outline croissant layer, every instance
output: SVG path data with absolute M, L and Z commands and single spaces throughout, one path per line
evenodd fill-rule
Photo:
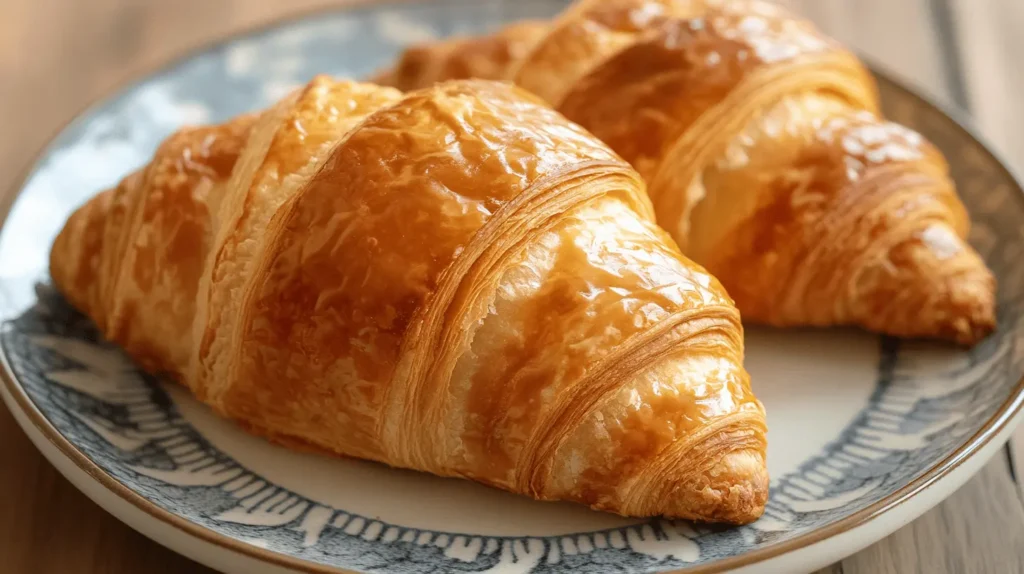
M 971 345 L 987 335 L 995 325 L 995 279 L 966 240 L 969 224 L 941 154 L 918 134 L 881 118 L 874 79 L 853 55 L 805 21 L 760 0 L 579 0 L 550 22 L 526 21 L 485 37 L 448 39 L 442 44 L 416 46 L 405 53 L 394 68 L 378 76 L 385 83 L 409 90 L 467 72 L 514 82 L 537 95 L 601 139 L 636 168 L 646 181 L 659 223 L 670 232 L 685 253 L 721 279 L 748 321 L 777 325 L 856 325 L 897 336 L 936 337 Z
M 738 310 L 715 278 L 686 258 L 658 225 L 640 176 L 605 145 L 519 88 L 487 81 L 450 81 L 404 95 L 393 89 L 320 77 L 259 114 L 240 117 L 222 125 L 187 129 L 167 139 L 150 164 L 74 212 L 53 247 L 50 272 L 60 290 L 147 369 L 172 375 L 220 414 L 282 443 L 453 477 L 463 477 L 542 500 L 566 500 L 629 516 L 658 515 L 742 524 L 760 516 L 767 496 L 764 410 L 749 389 Z

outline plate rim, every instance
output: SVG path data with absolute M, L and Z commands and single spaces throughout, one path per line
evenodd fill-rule
M 1006 429 L 1024 407 L 1024 379 L 1023 375 L 1004 401 L 979 430 L 956 449 L 894 492 L 858 511 L 825 526 L 762 548 L 709 563 L 665 571 L 669 574 L 715 574 L 743 567 L 748 567 L 804 549 L 823 541 L 854 530 L 882 517 L 890 511 L 941 482 Z M 190 521 L 156 505 L 106 472 L 53 426 L 33 402 L 15 375 L 5 352 L 0 351 L 0 376 L 8 409 L 17 408 L 58 452 L 114 496 L 186 535 L 228 551 L 278 566 L 309 574 L 361 574 L 343 567 L 318 563 L 255 546 Z M 102 91 L 60 123 L 33 153 L 9 184 L 6 196 L 0 202 L 0 231 L 6 224 L 13 207 L 24 191 L 26 183 L 59 136 L 102 105 L 124 94 L 142 82 L 165 73 L 193 58 L 243 39 L 286 26 L 314 20 L 318 16 L 356 11 L 368 8 L 427 4 L 432 0 L 350 0 L 346 5 L 320 6 L 300 10 L 244 26 L 212 37 L 183 50 L 178 50 L 156 63 L 127 74 L 112 86 Z M 922 104 L 933 108 L 995 160 L 1006 177 L 1016 185 L 1018 200 L 1024 202 L 1024 180 L 980 132 L 965 110 L 940 100 L 891 71 L 883 64 L 861 53 L 856 54 L 875 77 L 896 87 Z M 25 425 L 15 416 L 20 427 Z M 103 504 L 104 512 L 111 513 Z

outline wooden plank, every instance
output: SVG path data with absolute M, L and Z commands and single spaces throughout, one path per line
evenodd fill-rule
M 1017 0 L 991 0 L 984 2 L 968 0 L 947 0 L 952 18 L 953 30 L 959 39 L 961 61 L 960 66 L 964 73 L 966 94 L 975 121 L 986 138 L 1020 176 L 1024 175 L 1024 106 L 1019 97 L 1024 91 L 1024 64 L 1020 61 L 1024 54 L 1024 37 L 1020 34 L 1024 21 L 1024 4 Z M 1024 425 L 1015 434 L 1011 442 L 1011 449 L 1016 466 L 1015 471 L 1022 494 L 1024 487 Z
M 945 0 L 950 2 L 955 32 L 960 39 L 961 56 L 968 98 L 971 103 L 971 111 L 984 134 L 1019 172 L 1024 171 L 1024 106 L 1020 101 L 1024 90 L 1024 36 L 1020 33 L 1024 22 L 1024 3 L 1017 0 L 989 0 L 982 2 L 971 0 Z
M 1024 108 L 1018 105 L 1010 112 L 1010 99 L 1024 88 L 1024 71 L 1011 60 L 1024 54 L 1024 42 L 1016 32 L 1024 22 L 1024 5 L 1014 0 L 983 2 L 954 0 L 956 6 L 936 6 L 936 1 L 922 0 L 886 1 L 788 0 L 784 3 L 809 17 L 830 34 L 939 101 L 956 105 L 958 82 L 963 82 L 969 103 L 974 101 L 982 129 L 1012 154 L 1019 153 L 1024 162 L 1024 143 Z M 817 574 L 932 572 L 1024 572 L 1021 561 L 1024 552 L 1024 513 L 1006 458 L 1000 453 L 981 473 L 936 508 L 884 540 Z M 959 37 L 945 47 L 939 34 L 950 15 Z M 945 62 L 942 58 L 957 55 L 944 48 L 950 45 L 963 48 L 963 62 Z M 961 70 L 969 72 L 963 79 L 952 75 Z M 1002 30 L 1003 37 L 991 34 L 992 29 Z M 1000 119 L 1010 116 L 1013 120 L 1000 125 Z M 1017 458 L 1024 462 L 1024 447 Z M 956 8 L 944 14 L 936 10 Z M 1024 431 L 1019 432 L 1024 445 Z
M 143 572 L 157 574 L 212 572 L 184 557 L 167 550 L 134 531 L 94 504 L 59 474 L 29 441 L 6 408 L 0 407 L 0 531 L 0 571 L 12 574 L 47 573 L 99 573 L 124 574 Z
M 872 59 L 883 63 L 916 87 L 947 103 L 971 103 L 983 131 L 1014 158 L 1024 159 L 1024 108 L 1010 105 L 1011 94 L 1024 87 L 1024 75 L 1013 60 L 1024 53 L 1024 43 L 1015 32 L 1024 22 L 1024 5 L 1012 0 L 985 2 L 954 0 L 950 7 L 923 0 L 853 2 L 794 0 L 794 4 L 830 33 Z M 1024 511 L 1005 456 L 1001 452 L 982 472 L 939 506 L 886 539 L 828 569 L 818 573 L 978 572 L 1024 572 Z M 958 37 L 944 39 L 963 52 L 951 53 L 938 35 L 950 23 Z M 941 57 L 957 57 L 960 53 L 961 62 L 943 62 Z M 958 97 L 957 88 L 965 90 L 967 98 Z M 1024 448 L 1018 447 L 1020 460 L 1024 461 Z M 951 75 L 964 69 L 964 78 Z M 1019 440 L 1024 444 L 1024 431 L 1018 432 Z
M 903 574 L 909 572 L 934 573 L 997 573 L 1024 572 L 1024 509 L 1015 484 L 1010 478 L 1007 458 L 998 456 L 955 494 L 914 522 L 882 541 L 843 561 L 840 572 L 844 574 Z M 817 574 L 834 574 L 836 569 L 825 569 Z
M 14 175 L 19 174 L 46 141 L 84 106 L 124 82 L 180 54 L 226 35 L 281 16 L 333 5 L 344 5 L 351 0 L 294 0 L 284 3 L 231 0 L 157 0 L 150 2 L 127 0 L 5 0 L 0 19 L 0 112 L 0 175 L 0 193 L 6 192 Z
M 897 74 L 914 86 L 936 97 L 949 99 L 947 77 L 938 40 L 934 32 L 929 0 L 778 0 L 778 3 L 806 16 L 827 33 L 875 64 Z

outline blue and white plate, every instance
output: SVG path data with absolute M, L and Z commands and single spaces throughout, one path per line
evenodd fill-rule
M 214 416 L 181 389 L 144 376 L 120 351 L 99 339 L 92 325 L 49 288 L 46 266 L 51 241 L 74 206 L 147 161 L 160 140 L 182 124 L 223 120 L 237 113 L 264 107 L 318 72 L 362 78 L 393 58 L 403 45 L 442 36 L 491 29 L 511 19 L 552 15 L 563 2 L 445 0 L 423 5 L 402 4 L 317 15 L 230 40 L 164 69 L 87 111 L 52 141 L 30 173 L 0 235 L 0 304 L 4 399 L 35 443 L 69 479 L 110 512 L 157 541 L 213 567 L 230 572 L 581 572 L 718 571 L 800 572 L 826 565 L 887 535 L 952 493 L 999 448 L 1018 420 L 1022 399 L 1024 291 L 1024 196 L 1011 175 L 974 137 L 943 113 L 888 79 L 880 78 L 889 116 L 920 130 L 946 152 L 975 223 L 972 238 L 1000 279 L 999 331 L 968 353 L 943 345 L 891 340 L 852 330 L 806 331 L 749 330 L 747 365 L 768 412 L 772 490 L 765 517 L 751 525 L 734 529 L 660 520 L 629 520 L 567 504 L 540 503 L 466 482 L 394 470 L 376 464 L 291 452 L 246 434 Z

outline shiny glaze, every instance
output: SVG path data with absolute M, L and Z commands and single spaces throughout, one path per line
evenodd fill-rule
M 212 235 L 209 201 L 230 175 L 237 158 L 248 137 L 254 117 L 241 116 L 223 125 L 182 129 L 168 138 L 158 149 L 149 165 L 126 178 L 116 189 L 99 194 L 73 216 L 66 229 L 75 229 L 74 218 L 84 218 L 86 227 L 82 240 L 63 233 L 55 242 L 54 253 L 67 249 L 80 250 L 88 264 L 80 266 L 72 280 L 54 276 L 59 285 L 69 281 L 68 291 L 77 307 L 84 307 L 105 332 L 149 369 L 178 373 L 188 362 L 197 288 Z M 76 300 L 87 293 L 88 304 Z
M 803 74 L 801 89 L 841 90 L 834 77 L 866 73 L 854 59 L 804 21 L 793 19 L 780 10 L 755 3 L 687 2 L 687 14 L 665 18 L 570 85 L 558 108 L 568 117 L 589 129 L 634 165 L 649 183 L 660 221 L 688 249 L 688 207 L 694 199 L 681 192 L 695 176 L 694 170 L 720 153 L 720 144 L 707 134 L 730 133 L 743 118 L 757 115 L 758 109 L 747 105 L 750 98 L 772 98 L 771 82 L 788 91 L 793 88 L 793 79 Z M 842 95 L 858 105 L 874 106 L 872 91 L 866 94 L 847 89 Z M 633 2 L 638 10 L 647 2 Z M 776 76 L 778 70 L 786 70 L 786 75 Z
M 55 282 L 67 286 L 67 298 L 73 305 L 91 318 L 102 332 L 106 329 L 103 292 L 108 281 L 102 272 L 106 255 L 114 249 L 103 250 L 106 230 L 111 220 L 111 205 L 117 192 L 116 188 L 98 194 L 72 214 L 64 228 L 75 231 L 62 233 L 56 239 L 50 257 L 60 256 L 60 261 L 51 260 L 51 275 Z M 135 187 L 140 174 L 134 173 L 118 183 L 120 188 Z
M 542 499 L 569 500 L 632 516 L 664 515 L 747 523 L 761 514 L 767 495 L 764 410 L 750 390 L 738 312 L 716 279 L 681 255 L 667 234 L 655 225 L 653 209 L 637 173 L 606 146 L 522 90 L 498 82 L 449 82 L 403 96 L 391 89 L 319 78 L 258 116 L 243 147 L 234 146 L 231 175 L 218 171 L 217 182 L 195 181 L 210 239 L 201 245 L 206 252 L 163 252 L 165 269 L 203 269 L 177 277 L 194 283 L 180 292 L 199 293 L 191 333 L 174 342 L 154 340 L 160 352 L 187 343 L 192 360 L 174 363 L 174 372 L 216 411 L 280 442 L 446 475 L 465 477 Z M 82 284 L 64 277 L 97 276 L 88 254 L 72 248 L 80 239 L 101 254 L 117 250 L 124 237 L 98 238 L 98 221 L 112 220 L 96 207 L 116 203 L 108 192 L 72 217 L 52 255 L 57 283 L 77 303 Z M 157 315 L 127 324 L 116 341 L 131 341 Z M 123 196 L 145 196 L 144 184 L 128 179 Z M 120 306 L 125 294 L 117 288 L 107 305 Z
M 785 99 L 740 133 L 729 146 L 728 157 L 703 172 L 704 184 L 719 190 L 714 199 L 701 205 L 695 213 L 695 235 L 708 237 L 703 257 L 720 278 L 738 286 L 730 293 L 753 314 L 771 323 L 829 324 L 854 322 L 873 326 L 888 325 L 895 333 L 911 336 L 934 332 L 955 339 L 959 328 L 971 333 L 971 325 L 949 324 L 945 316 L 983 321 L 994 285 L 978 256 L 958 239 L 966 230 L 968 220 L 945 173 L 945 164 L 937 151 L 916 133 L 818 94 L 806 94 Z M 748 209 L 736 210 L 732 203 L 752 195 L 760 200 Z M 856 290 L 848 300 L 835 304 L 832 293 L 841 288 Z M 722 225 L 711 230 L 700 225 L 715 218 Z M 921 277 L 934 277 L 934 283 L 921 284 Z M 729 249 L 721 249 L 722 240 L 729 236 Z M 931 274 L 928 269 L 941 267 L 945 273 Z M 745 220 L 735 213 L 753 213 Z
M 458 465 L 482 480 L 544 491 L 534 482 L 561 461 L 592 459 L 590 464 L 563 467 L 560 473 L 576 494 L 591 504 L 624 498 L 622 478 L 642 476 L 656 455 L 681 438 L 697 433 L 709 422 L 751 408 L 755 417 L 761 412 L 743 372 L 736 368 L 741 339 L 728 339 L 728 333 L 738 334 L 735 316 L 726 313 L 716 316 L 713 310 L 730 307 L 711 277 L 680 265 L 678 251 L 662 238 L 663 233 L 615 199 L 610 198 L 582 207 L 537 238 L 499 283 L 496 300 L 473 337 L 472 347 L 459 359 L 452 388 L 457 402 L 465 391 L 469 407 L 448 424 L 463 428 Z M 699 308 L 709 331 L 720 327 L 725 333 L 704 334 L 710 342 L 707 361 L 720 361 L 720 370 L 705 366 L 689 332 Z M 595 442 L 588 418 L 610 422 L 598 436 L 621 433 L 621 440 Z M 579 432 L 587 448 L 561 447 L 561 442 L 571 442 Z M 627 413 L 620 413 L 619 395 L 632 397 Z M 486 381 L 506 381 L 499 392 Z M 663 358 L 674 349 L 687 349 L 676 357 Z M 652 362 L 662 377 L 645 372 Z
M 429 93 L 408 96 L 401 106 L 380 110 L 352 132 L 290 203 L 286 204 L 268 230 L 268 256 L 263 262 L 242 341 L 254 341 L 255 352 L 244 352 L 237 380 L 261 381 L 265 393 L 268 385 L 290 386 L 324 368 L 344 373 L 348 383 L 337 390 L 348 416 L 365 418 L 356 427 L 371 432 L 384 407 L 384 383 L 391 379 L 399 362 L 403 338 L 418 311 L 435 292 L 444 272 L 486 221 L 533 182 L 570 162 L 611 155 L 547 111 L 546 123 L 527 122 L 522 112 L 539 108 L 524 101 L 482 97 L 485 93 Z M 352 448 L 367 449 L 367 456 L 380 457 L 384 454 L 375 436 L 352 435 Z M 300 401 L 274 402 L 269 409 L 303 408 Z
M 539 95 L 554 106 L 559 106 L 571 88 L 585 75 L 604 61 L 644 36 L 648 29 L 653 29 L 674 18 L 687 18 L 701 15 L 705 10 L 704 3 L 687 0 L 656 0 L 639 2 L 635 0 L 582 0 L 573 4 L 560 16 L 551 23 L 546 35 L 515 69 L 514 79 L 517 84 Z
M 534 44 L 546 33 L 547 23 L 539 21 L 528 20 L 511 24 L 492 35 L 468 41 L 464 38 L 453 38 L 422 48 L 413 47 L 403 53 L 398 63 L 392 68 L 384 70 L 371 79 L 374 83 L 391 86 L 413 85 L 418 86 L 427 86 L 441 80 L 478 78 L 492 80 L 509 80 L 513 69 L 533 48 Z M 444 57 L 438 57 L 439 52 L 444 52 Z
M 266 227 L 278 208 L 295 195 L 348 132 L 371 113 L 400 99 L 399 92 L 370 85 L 336 81 L 320 76 L 264 113 L 229 184 L 221 209 L 221 222 L 213 253 L 210 258 L 209 282 L 201 284 L 200 295 L 206 303 L 196 324 L 200 345 L 192 365 L 194 373 L 189 377 L 199 391 L 216 404 L 230 383 L 229 369 L 238 351 L 238 317 L 245 302 L 240 295 L 252 276 L 262 255 Z
M 746 321 L 781 325 L 853 324 L 894 335 L 937 337 L 972 345 L 994 328 L 994 278 L 965 241 L 968 219 L 946 173 L 944 158 L 918 136 L 880 118 L 874 80 L 853 55 L 805 21 L 760 0 L 578 0 L 547 25 L 546 33 L 520 63 L 502 64 L 514 80 L 596 135 L 634 166 L 646 180 L 659 223 L 670 232 L 685 254 L 708 267 L 735 297 Z M 416 47 L 423 65 L 439 71 L 446 55 L 425 46 Z M 462 41 L 465 51 L 487 40 L 477 37 Z M 738 165 L 755 156 L 760 158 L 753 166 Z M 917 223 L 895 222 L 896 213 Z M 810 185 L 814 194 L 793 191 Z M 851 242 L 850 232 L 865 234 Z M 804 123 L 793 114 L 814 118 Z M 418 85 L 397 83 L 404 90 Z

